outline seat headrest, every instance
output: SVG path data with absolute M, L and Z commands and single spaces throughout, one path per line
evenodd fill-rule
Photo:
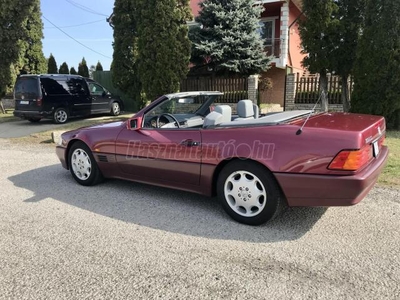
M 223 122 L 230 122 L 232 118 L 232 110 L 231 106 L 227 105 L 217 105 L 214 110 L 214 111 L 219 113 L 222 114 L 223 118 Z
M 211 126 L 215 126 L 222 123 L 223 117 L 223 115 L 218 112 L 214 111 L 210 113 L 205 117 L 203 124 L 203 128 Z
M 254 115 L 253 102 L 250 100 L 240 100 L 237 105 L 237 112 L 239 117 L 241 118 L 245 118 L 254 117 Z

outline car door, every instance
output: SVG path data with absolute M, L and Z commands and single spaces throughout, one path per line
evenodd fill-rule
M 132 178 L 144 181 L 156 181 L 175 184 L 179 183 L 193 185 L 199 185 L 201 162 L 201 137 L 199 129 L 149 129 L 144 128 L 137 130 L 132 130 L 126 129 L 122 130 L 117 140 L 116 149 L 117 162 L 124 173 L 130 174 Z
M 92 101 L 92 105 L 91 109 L 92 113 L 97 113 L 106 112 L 110 111 L 110 97 L 102 86 L 96 83 L 90 82 L 88 82 L 88 84 L 90 95 Z
M 89 93 L 86 82 L 81 78 L 70 78 L 67 82 L 69 89 L 71 95 L 69 103 L 69 108 L 70 114 L 75 115 L 91 115 L 91 102 L 92 102 L 90 98 Z

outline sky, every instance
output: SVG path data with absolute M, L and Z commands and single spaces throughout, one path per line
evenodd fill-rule
M 99 60 L 105 70 L 109 70 L 112 59 L 113 50 L 112 46 L 113 38 L 113 31 L 105 19 L 112 14 L 115 0 L 41 0 L 41 5 L 42 17 L 44 28 L 43 51 L 46 58 L 52 53 L 56 60 L 58 67 L 64 62 L 68 63 L 69 68 L 73 67 L 77 70 L 83 56 L 85 57 L 88 67 L 96 65 Z

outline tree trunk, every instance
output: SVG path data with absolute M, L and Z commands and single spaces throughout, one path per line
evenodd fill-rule
M 343 106 L 343 111 L 345 112 L 349 112 L 350 110 L 350 101 L 349 92 L 348 79 L 348 75 L 342 75 L 341 77 L 342 85 L 342 89 L 341 98 Z
M 6 114 L 6 110 L 4 108 L 2 99 L 0 99 L 0 109 L 3 114 Z
M 328 86 L 328 82 L 326 70 L 321 70 L 320 75 L 319 82 L 321 97 L 321 110 L 326 112 L 327 111 L 328 111 L 329 106 L 328 99 L 328 95 L 327 90 Z

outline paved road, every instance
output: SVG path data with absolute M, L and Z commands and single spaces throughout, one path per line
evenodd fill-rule
M 213 200 L 201 196 L 138 184 L 113 180 L 98 186 L 89 188 L 77 185 L 66 170 L 61 169 L 52 147 L 42 145 L 25 147 L 0 139 L 0 183 L 0 299 L 400 299 L 400 190 L 377 188 L 360 204 L 350 208 L 310 209 L 292 209 L 270 224 L 259 227 L 246 226 L 233 222 Z
M 52 120 L 47 119 L 43 119 L 37 123 L 32 123 L 26 120 L 21 120 L 9 122 L 0 123 L 0 138 L 16 138 L 30 135 L 36 133 L 45 131 L 56 130 L 63 125 L 54 124 Z M 69 119 L 67 123 L 71 123 L 84 120 L 94 120 L 99 119 L 109 121 L 113 119 L 110 115 L 104 114 L 106 115 L 94 115 L 89 118 L 85 118 L 81 117 Z
M 40 132 L 44 131 L 48 131 L 56 128 L 60 125 L 55 124 L 50 120 L 42 120 L 37 123 L 32 123 L 26 120 L 19 120 L 17 121 L 0 123 L 0 138 L 12 138 L 21 137 Z

